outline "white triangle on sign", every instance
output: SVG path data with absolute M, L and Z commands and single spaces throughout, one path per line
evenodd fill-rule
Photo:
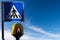
M 8 15 L 8 19 L 21 19 L 22 18 L 20 14 L 14 5 L 13 5 Z

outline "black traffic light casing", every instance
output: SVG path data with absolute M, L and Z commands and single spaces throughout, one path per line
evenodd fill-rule
M 12 27 L 12 35 L 16 38 L 20 38 L 24 33 L 23 26 L 19 23 L 15 23 L 17 24 L 13 24 Z

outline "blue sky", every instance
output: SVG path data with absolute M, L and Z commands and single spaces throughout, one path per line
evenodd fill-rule
M 43 28 L 44 30 L 46 30 L 46 31 L 53 31 L 53 32 L 56 31 L 55 33 L 58 32 L 59 30 L 57 30 L 58 31 L 54 30 L 56 28 L 56 29 L 59 29 L 60 27 L 59 26 L 60 26 L 60 2 L 56 0 L 38 0 L 36 1 L 36 0 L 32 0 L 32 1 L 30 0 L 30 1 L 28 1 L 25 3 L 26 5 L 25 5 L 26 8 L 25 8 L 26 10 L 25 11 L 26 12 L 25 15 L 26 17 L 31 17 L 31 22 L 32 22 L 32 24 L 37 25 Z M 33 10 L 31 11 L 31 10 Z M 53 29 L 53 28 L 55 28 Z M 27 5 L 27 6 L 26 6 Z M 29 16 L 28 16 L 29 15 Z
M 24 32 L 25 33 L 24 36 L 22 37 L 22 40 L 25 37 L 25 39 L 24 40 L 32 39 L 31 40 L 36 40 L 36 39 L 39 40 L 40 39 L 40 40 L 45 40 L 46 39 L 46 40 L 60 40 L 60 0 L 24 0 L 24 17 L 25 17 L 25 22 L 20 22 L 18 21 L 20 23 L 24 26 Z M 11 31 L 11 26 L 12 26 L 12 24 L 14 24 L 15 23 L 15 21 L 14 22 L 6 22 L 4 23 L 5 26 L 4 26 L 5 27 L 5 31 L 6 33 L 5 34 L 8 34 L 8 31 L 9 31 L 9 35 Z M 0 1 L 0 9 L 1 9 L 1 1 Z M 0 18 L 0 22 L 1 22 L 1 18 Z M 1 17 L 1 14 L 0 14 L 0 17 Z M 27 37 L 26 35 L 28 35 Z M 1 26 L 1 23 L 0 23 Z M 1 10 L 0 11 L 1 12 Z M 9 30 L 7 31 L 7 30 Z M 1 29 L 1 28 L 0 28 Z M 6 36 L 6 35 L 5 35 Z M 58 36 L 59 35 L 59 36 Z M 6 39 L 7 39 L 7 38 Z
M 25 2 L 25 17 L 29 19 L 30 18 L 31 19 L 31 23 L 34 25 L 38 25 L 36 26 L 40 27 L 49 32 L 56 33 L 60 33 L 59 31 L 60 29 L 60 1 L 58 0 L 24 0 Z

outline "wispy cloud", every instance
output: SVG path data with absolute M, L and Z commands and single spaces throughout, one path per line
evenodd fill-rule
M 47 32 L 43 30 L 41 29 L 43 28 L 38 28 L 34 26 L 29 26 L 31 27 L 27 27 L 30 29 L 37 32 L 42 33 L 51 37 L 60 37 L 60 35 Z
M 60 40 L 60 35 L 51 33 L 48 32 L 39 27 L 39 28 L 37 26 L 30 24 L 30 22 L 27 22 L 25 23 L 25 27 L 28 28 L 29 31 L 28 31 L 28 34 L 26 34 L 27 33 L 25 30 L 24 33 L 26 33 L 21 37 L 21 40 Z M 4 38 L 5 38 L 5 40 L 15 40 L 15 38 L 11 35 L 11 31 L 10 30 L 5 30 L 4 35 L 6 36 Z M 35 35 L 36 33 L 35 34 L 32 34 L 33 32 L 30 33 L 30 31 L 35 31 L 35 32 L 38 32 L 39 34 L 41 34 L 39 35 L 37 33 L 38 37 L 34 36 L 33 35 Z M 0 30 L 0 40 L 3 40 L 1 39 L 1 30 Z M 29 35 L 32 34 L 32 36 Z M 42 35 L 43 33 L 44 35 Z M 28 26 L 28 27 L 27 27 Z M 27 30 L 27 29 L 26 29 Z M 29 29 L 30 29 L 30 30 Z M 40 35 L 41 35 L 41 36 Z
M 44 36 L 44 37 L 33 37 L 33 36 L 30 36 L 26 34 L 21 37 L 21 40 L 55 40 L 56 39 L 56 40 L 60 40 L 60 39 L 57 38 L 57 39 L 56 38 L 49 38 L 50 37 Z M 11 32 L 9 30 L 5 30 L 5 40 L 15 40 L 15 38 L 11 35 Z M 0 40 L 2 39 L 0 38 Z M 1 33 L 0 33 L 1 34 Z M 0 36 L 1 37 L 1 36 Z M 46 37 L 47 37 L 47 38 Z
M 46 31 L 39 27 L 39 29 L 37 26 L 33 25 L 31 25 L 30 21 L 28 21 L 25 23 L 27 27 L 28 28 L 34 31 L 47 35 L 51 37 L 60 37 L 60 34 L 56 34 L 50 33 Z

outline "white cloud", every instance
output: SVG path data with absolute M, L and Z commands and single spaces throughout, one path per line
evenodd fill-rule
M 60 38 L 58 37 L 52 37 L 54 38 L 47 37 L 51 35 L 48 33 L 50 35 L 46 36 L 47 34 L 46 33 L 41 31 L 43 29 L 39 29 L 35 30 L 37 28 L 34 28 L 34 31 L 45 33 L 45 34 L 42 38 L 41 36 L 37 37 L 30 36 L 26 34 L 24 34 L 21 38 L 21 40 L 60 40 Z M 5 40 L 14 40 L 16 39 L 12 36 L 10 31 L 9 30 L 5 30 Z M 1 40 L 1 29 L 0 31 L 0 40 Z M 34 27 L 30 28 L 31 29 Z M 30 32 L 29 34 L 31 34 Z M 55 35 L 55 34 L 54 33 L 54 35 Z
M 0 40 L 2 40 L 2 38 L 1 35 L 2 37 L 1 31 L 0 29 Z
M 8 30 L 5 30 L 4 34 L 5 38 L 4 36 L 5 40 L 9 40 L 16 39 L 10 34 L 12 33 Z
M 31 25 L 30 21 L 26 21 L 25 23 L 27 27 L 28 28 L 32 30 L 37 32 L 42 33 L 51 37 L 60 37 L 60 34 L 56 34 L 50 33 L 46 31 L 45 31 L 41 28 L 40 27 L 38 28 L 37 26 Z
M 42 28 L 38 28 L 35 26 L 29 26 L 31 27 L 27 27 L 34 31 L 41 33 L 42 33 L 51 37 L 60 37 L 60 35 L 51 33 L 45 32 L 47 31 L 42 30 Z
M 31 36 L 29 35 L 33 33 L 29 33 L 28 31 L 28 34 L 24 34 L 21 38 L 21 40 L 60 40 L 60 35 L 47 32 L 41 28 L 36 28 L 38 27 L 33 25 L 31 26 L 29 22 L 25 24 L 27 25 L 25 26 L 29 26 L 27 28 L 32 30 L 29 31 L 33 30 L 31 31 L 35 31 L 39 33 L 43 33 L 37 36 L 39 37 L 33 36 L 34 35 L 36 34 L 34 34 Z M 11 31 L 9 30 L 5 30 L 4 35 L 5 36 L 5 40 L 15 40 L 15 38 L 11 35 Z M 2 40 L 1 37 L 1 29 L 0 32 L 0 40 Z M 26 30 L 25 32 L 27 33 Z M 42 35 L 43 34 L 45 35 Z M 43 36 L 40 36 L 41 35 Z
M 50 39 L 39 37 L 33 37 L 26 34 L 22 36 L 21 39 L 22 40 L 52 40 Z M 5 40 L 15 40 L 15 39 L 8 30 L 5 30 Z M 0 36 L 1 34 L 1 32 L 0 30 Z M 1 40 L 1 36 L 0 37 L 0 40 Z

